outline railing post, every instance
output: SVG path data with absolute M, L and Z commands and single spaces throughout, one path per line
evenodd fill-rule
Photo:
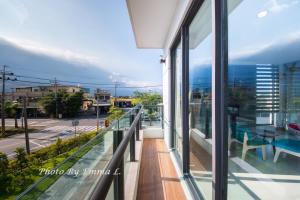
M 141 117 L 140 115 L 140 120 L 138 121 L 139 129 L 142 130 L 142 126 L 143 114 L 144 111 L 143 110 Z
M 141 108 L 136 108 L 135 111 L 135 115 L 137 115 L 140 109 Z
M 139 134 L 140 130 L 140 123 L 141 119 L 139 116 L 138 123 L 137 122 L 135 130 L 136 132 L 136 139 L 137 141 L 140 140 Z
M 133 162 L 135 161 L 135 133 L 133 133 L 130 139 L 130 161 Z M 136 115 L 132 114 L 130 116 L 130 124 L 132 124 L 135 118 L 135 116 Z
M 161 117 L 162 129 L 164 129 L 164 108 L 162 104 L 161 109 Z
M 124 200 L 124 160 L 123 158 L 119 166 L 118 175 L 115 175 L 114 182 L 114 199 L 123 200 Z M 121 142 L 123 138 L 123 131 L 121 130 L 115 130 L 113 134 L 113 152 L 115 152 Z M 114 173 L 116 172 L 112 172 L 110 173 Z

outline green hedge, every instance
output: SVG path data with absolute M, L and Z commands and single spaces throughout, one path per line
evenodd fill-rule
M 58 139 L 56 143 L 42 149 L 38 150 L 34 152 L 28 157 L 30 161 L 31 160 L 37 160 L 40 162 L 42 162 L 60 154 L 67 152 L 75 148 L 84 144 L 96 135 L 96 132 L 91 132 L 89 133 L 83 134 L 79 136 L 69 139 L 61 141 L 61 139 Z
M 68 139 L 64 140 L 58 139 L 55 144 L 46 147 L 38 150 L 29 155 L 26 156 L 24 148 L 19 148 L 15 151 L 17 154 L 16 159 L 6 162 L 7 158 L 5 154 L 0 152 L 0 179 L 3 187 L 0 187 L 0 199 L 15 199 L 16 196 L 23 191 L 30 185 L 36 181 L 41 177 L 39 169 L 42 167 L 45 168 L 52 168 L 75 152 L 76 152 L 79 147 L 86 143 L 92 138 L 96 136 L 97 132 L 91 132 Z

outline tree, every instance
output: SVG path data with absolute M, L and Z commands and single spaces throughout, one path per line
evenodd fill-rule
M 5 112 L 7 115 L 7 116 L 15 119 L 15 128 L 18 128 L 18 124 L 17 120 L 18 114 L 18 104 L 10 101 L 6 101 L 5 104 Z
M 108 112 L 109 113 L 109 117 L 108 115 L 107 120 L 109 120 L 111 122 L 114 120 L 119 119 L 124 113 L 124 111 L 118 107 L 114 106 L 111 106 Z
M 57 93 L 57 97 L 56 99 L 54 93 L 49 94 L 41 98 L 42 99 L 38 102 L 43 108 L 46 113 L 47 114 L 51 116 L 55 116 L 56 112 L 56 104 L 57 106 L 57 110 L 62 114 L 65 116 L 69 117 L 73 117 L 77 115 L 82 105 L 83 99 L 83 92 L 77 92 L 73 94 L 69 94 L 64 91 Z
M 30 168 L 29 165 L 29 161 L 27 158 L 25 151 L 25 149 L 21 147 L 17 147 L 15 151 L 16 155 L 15 158 L 16 158 L 13 162 L 12 167 L 14 174 L 14 176 L 11 182 L 11 186 L 10 186 L 12 190 L 16 190 L 14 189 L 19 188 L 22 190 L 23 190 L 30 180 L 29 174 L 32 173 Z
M 72 95 L 69 95 L 65 96 L 64 103 L 64 108 L 65 108 L 63 113 L 67 116 L 70 117 L 74 117 L 79 112 L 81 107 L 83 103 L 83 92 L 78 92 Z
M 51 93 L 44 96 L 40 99 L 38 103 L 42 107 L 46 114 L 50 115 L 51 116 L 55 116 L 56 112 L 56 104 L 57 106 L 58 111 L 59 110 L 63 109 L 62 98 L 63 94 L 58 92 L 57 97 L 55 100 L 55 94 L 53 93 Z M 57 104 L 56 103 L 56 99 L 57 99 Z
M 160 94 L 152 92 L 143 92 L 135 91 L 134 94 L 135 100 L 134 98 L 133 104 L 135 104 L 135 105 L 139 103 L 145 106 L 145 107 L 150 106 L 155 106 L 160 103 L 162 102 L 162 96 Z
M 17 170 L 21 171 L 28 166 L 28 158 L 27 160 L 25 149 L 21 147 L 17 147 L 15 151 L 16 154 L 15 158 L 16 156 L 16 166 Z
M 3 183 L 1 184 L 0 185 L 0 192 L 2 193 L 7 192 L 6 189 L 7 191 L 7 186 L 8 186 L 10 181 L 9 181 L 10 179 L 8 175 L 8 168 L 9 162 L 6 154 L 5 154 L 1 152 L 0 153 L 0 183 Z
M 144 107 L 145 113 L 149 118 L 150 122 L 150 126 L 152 125 L 152 121 L 158 118 L 159 109 L 157 105 L 162 102 L 162 97 L 160 94 L 151 92 L 141 92 L 135 91 L 134 94 L 135 98 L 133 102 L 135 104 L 141 103 Z

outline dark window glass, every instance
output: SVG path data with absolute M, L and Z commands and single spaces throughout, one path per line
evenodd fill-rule
M 182 158 L 182 51 L 181 42 L 180 42 L 175 51 L 175 60 L 176 58 L 175 67 L 175 130 L 175 135 L 174 133 L 175 139 L 175 146 L 177 151 L 181 158 Z
M 189 91 L 190 121 L 190 164 L 191 174 L 205 199 L 212 199 L 212 153 L 211 124 L 211 117 L 212 115 L 211 110 L 212 84 L 211 80 L 212 74 L 211 55 L 212 51 L 211 20 L 211 0 L 205 0 L 200 9 L 189 27 L 189 55 L 190 87 Z
M 228 81 L 228 116 L 229 154 L 229 176 L 228 199 L 300 199 L 300 83 L 300 0 L 246 0 L 242 1 L 228 0 L 229 14 L 229 58 Z

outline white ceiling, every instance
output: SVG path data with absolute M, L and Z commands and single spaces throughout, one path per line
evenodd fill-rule
M 126 0 L 129 13 L 133 30 L 135 36 L 136 44 L 138 48 L 155 48 L 160 49 L 164 48 L 166 40 L 172 23 L 178 6 L 182 0 Z M 194 48 L 198 46 L 211 32 L 212 27 L 211 26 L 211 1 L 205 1 L 201 7 L 199 13 L 195 17 L 193 21 L 194 25 L 190 28 L 190 44 L 190 48 Z M 228 6 L 229 14 L 240 4 L 242 0 L 229 0 Z
M 164 47 L 165 41 L 169 31 L 170 25 L 172 22 L 175 11 L 179 0 L 126 0 L 131 22 L 133 30 L 135 36 L 136 44 L 138 48 L 155 48 L 160 49 Z

